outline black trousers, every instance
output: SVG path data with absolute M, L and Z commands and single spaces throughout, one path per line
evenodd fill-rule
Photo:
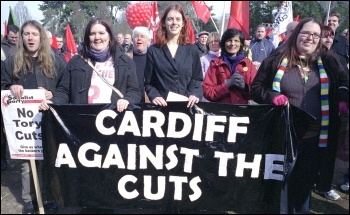
M 281 205 L 280 209 L 281 214 L 304 214 L 310 213 L 310 209 L 311 193 L 316 180 L 316 178 L 318 171 L 318 148 L 319 136 L 300 140 L 297 149 L 296 158 L 293 163 L 290 163 L 290 171 L 285 185 L 281 191 Z
M 6 160 L 6 150 L 7 140 L 6 135 L 4 131 L 4 123 L 2 115 L 1 116 L 1 161 Z

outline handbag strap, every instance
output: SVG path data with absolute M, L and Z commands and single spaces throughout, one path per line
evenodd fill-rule
M 124 96 L 117 88 L 107 82 L 97 71 L 95 67 L 91 62 L 90 59 L 86 59 L 81 56 L 86 63 L 90 66 L 97 75 L 99 77 L 103 80 L 103 82 L 107 84 L 120 98 L 123 98 Z

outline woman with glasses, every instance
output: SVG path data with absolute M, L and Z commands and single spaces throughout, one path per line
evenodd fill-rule
M 214 102 L 234 104 L 247 104 L 250 97 L 249 93 L 250 89 L 250 85 L 256 74 L 256 69 L 251 60 L 249 60 L 243 50 L 244 42 L 244 33 L 236 29 L 232 28 L 226 30 L 223 34 L 220 42 L 221 52 L 221 56 L 211 61 L 202 85 L 204 97 L 209 101 Z
M 321 51 L 322 24 L 317 20 L 313 18 L 307 18 L 300 21 L 289 38 L 284 52 L 266 58 L 261 65 L 251 87 L 252 88 L 251 95 L 255 102 L 266 104 L 272 104 L 276 106 L 285 106 L 289 104 L 297 107 L 313 116 L 315 120 L 309 127 L 298 141 L 297 145 L 296 158 L 289 166 L 293 167 L 288 170 L 288 177 L 281 193 L 281 213 L 310 213 L 310 206 L 311 194 L 318 172 L 320 159 L 329 159 L 329 156 L 320 157 L 318 153 L 319 148 L 333 147 L 337 143 L 340 120 L 339 114 L 344 115 L 348 112 L 349 85 L 348 80 L 343 68 L 339 65 L 337 60 L 332 55 Z
M 324 197 L 330 200 L 334 201 L 340 199 L 340 195 L 332 189 L 332 183 L 334 171 L 337 149 L 337 143 L 331 145 L 334 147 L 319 148 L 319 156 L 323 157 L 327 157 L 327 159 L 321 159 L 320 161 L 318 177 L 316 183 L 314 191 Z M 339 58 L 338 53 L 334 52 L 331 48 L 333 44 L 335 34 L 332 28 L 328 26 L 322 26 L 322 33 L 321 42 L 323 46 L 324 51 L 329 52 L 327 53 L 332 55 L 339 60 L 340 67 L 341 65 Z M 348 120 L 348 118 L 344 118 L 343 120 Z

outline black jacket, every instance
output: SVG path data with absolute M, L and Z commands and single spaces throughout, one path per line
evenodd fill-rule
M 166 100 L 169 91 L 188 97 L 192 94 L 201 100 L 203 96 L 203 91 L 202 87 L 203 77 L 198 49 L 195 45 L 179 45 L 174 60 L 167 45 L 160 47 L 153 45 L 149 47 L 147 54 L 147 59 L 145 69 L 145 90 L 151 102 L 157 97 L 162 97 Z
M 16 45 L 10 44 L 6 36 L 5 36 L 1 42 L 1 47 L 3 50 L 7 59 L 8 57 L 12 56 L 16 54 L 17 49 Z
M 91 78 L 93 73 L 93 69 L 86 63 L 80 55 L 76 55 L 68 62 L 63 78 L 58 88 L 57 87 L 57 92 L 52 99 L 53 103 L 61 104 L 65 104 L 69 103 L 74 104 L 88 104 L 88 93 L 91 83 Z M 129 100 L 129 103 L 139 103 L 141 100 L 141 92 L 138 83 L 136 73 L 135 64 L 132 59 L 118 49 L 114 61 L 115 75 L 116 79 L 114 85 L 124 96 L 123 99 Z M 111 99 L 112 103 L 115 103 L 120 97 L 113 91 Z M 96 62 L 91 62 L 94 64 Z
M 329 132 L 328 141 L 336 140 L 338 135 L 338 130 L 340 123 L 340 119 L 338 114 L 339 110 L 338 107 L 339 101 L 344 101 L 349 102 L 349 81 L 343 68 L 340 64 L 339 60 L 330 53 L 323 53 L 321 56 L 325 70 L 326 70 L 329 81 Z M 251 95 L 254 101 L 258 103 L 265 104 L 272 104 L 272 99 L 281 93 L 272 90 L 272 85 L 274 78 L 279 66 L 279 57 L 276 57 L 276 55 L 272 55 L 264 60 L 260 67 L 256 76 L 251 86 Z
M 349 45 L 345 37 L 341 35 L 337 34 L 334 39 L 333 42 L 331 49 L 338 54 L 340 61 L 347 72 L 348 78 L 349 76 L 349 70 L 347 64 L 348 66 L 349 60 Z
M 55 78 L 47 78 L 42 72 L 38 72 L 40 71 L 40 69 L 38 65 L 35 70 L 35 74 L 38 86 L 43 87 L 47 90 L 51 91 L 55 96 L 56 89 L 61 79 L 62 79 L 65 68 L 65 64 L 56 54 L 55 59 L 55 72 L 56 74 Z M 3 90 L 7 90 L 9 89 L 11 85 L 16 84 L 20 85 L 25 86 L 26 76 L 22 73 L 19 74 L 19 79 L 14 79 L 13 75 L 14 65 L 14 56 L 11 56 L 5 60 L 1 65 L 1 89 Z

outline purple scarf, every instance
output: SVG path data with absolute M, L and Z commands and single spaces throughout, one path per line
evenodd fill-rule
M 242 53 L 235 56 L 230 56 L 225 53 L 225 54 L 222 55 L 222 57 L 224 61 L 225 62 L 226 62 L 230 69 L 232 74 L 235 72 L 235 69 L 239 62 L 245 57 Z
M 110 58 L 109 47 L 107 47 L 107 48 L 101 51 L 96 51 L 92 49 L 89 49 L 88 53 L 88 57 L 97 62 L 104 62 Z

